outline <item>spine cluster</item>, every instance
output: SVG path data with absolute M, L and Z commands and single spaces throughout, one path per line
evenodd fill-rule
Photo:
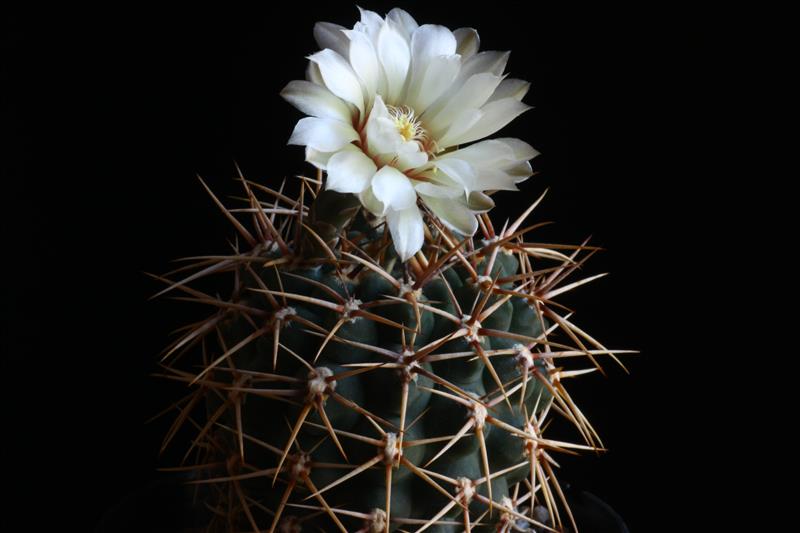
M 208 191 L 239 234 L 228 255 L 193 258 L 188 266 L 157 278 L 167 285 L 161 292 L 211 307 L 208 318 L 187 326 L 163 354 L 161 376 L 186 384 L 188 394 L 175 404 L 177 414 L 163 446 L 171 445 L 179 429 L 190 426 L 195 434 L 186 447 L 183 470 L 188 470 L 209 516 L 209 531 L 564 531 L 577 529 L 556 476 L 555 452 L 602 451 L 600 437 L 564 388 L 567 378 L 600 369 L 598 358 L 617 356 L 574 323 L 571 310 L 554 301 L 560 295 L 601 276 L 571 279 L 598 249 L 588 245 L 557 245 L 528 241 L 543 224 L 522 225 L 541 199 L 498 231 L 487 215 L 479 215 L 480 235 L 466 238 L 449 230 L 432 213 L 426 212 L 425 247 L 407 262 L 401 262 L 392 249 L 388 230 L 359 207 L 358 199 L 321 188 L 321 179 L 299 178 L 297 195 L 269 188 L 241 177 L 245 206 L 230 210 Z M 548 425 L 561 418 L 576 429 L 578 444 L 546 437 Z M 227 275 L 229 290 L 223 296 L 204 279 Z

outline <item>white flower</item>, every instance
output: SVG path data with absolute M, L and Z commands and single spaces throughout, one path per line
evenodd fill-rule
M 529 89 L 529 83 L 503 75 L 509 52 L 479 51 L 479 36 L 473 28 L 451 30 L 439 25 L 420 25 L 405 11 L 395 8 L 384 19 L 374 12 L 361 9 L 361 20 L 350 30 L 336 24 L 321 22 L 314 27 L 314 35 L 322 50 L 310 56 L 306 81 L 291 81 L 280 94 L 309 117 L 299 120 L 288 143 L 306 146 L 306 160 L 327 172 L 326 189 L 358 194 L 362 203 L 373 215 L 385 217 L 396 249 L 404 262 L 421 248 L 424 240 L 422 215 L 417 203 L 418 198 L 450 228 L 468 236 L 474 234 L 478 225 L 475 214 L 491 209 L 494 203 L 484 190 L 517 190 L 516 184 L 532 175 L 530 160 L 538 153 L 529 145 L 517 139 L 506 138 L 478 141 L 494 133 L 530 107 L 520 101 Z

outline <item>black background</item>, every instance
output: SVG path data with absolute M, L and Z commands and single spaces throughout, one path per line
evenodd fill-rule
M 300 148 L 284 146 L 300 114 L 277 95 L 289 80 L 303 78 L 307 55 L 316 50 L 311 31 L 317 19 L 352 25 L 358 12 L 349 1 L 312 5 L 297 1 L 255 13 L 197 7 L 178 12 L 97 10 L 5 19 L 3 31 L 3 105 L 2 230 L 4 279 L 2 349 L 5 462 L 11 466 L 13 492 L 3 519 L 90 529 L 106 508 L 153 477 L 164 423 L 143 423 L 176 393 L 147 376 L 170 331 L 185 322 L 187 309 L 177 302 L 147 300 L 159 287 L 142 272 L 165 272 L 176 257 L 226 251 L 226 240 L 234 234 L 198 184 L 198 173 L 222 196 L 235 193 L 234 160 L 248 177 L 275 186 L 282 177 L 309 171 Z M 710 215 L 699 198 L 711 187 L 707 160 L 710 90 L 715 59 L 710 51 L 711 25 L 694 12 L 566 9 L 556 12 L 531 3 L 496 1 L 486 4 L 363 1 L 362 6 L 384 13 L 395 5 L 407 8 L 419 22 L 478 28 L 484 49 L 511 49 L 510 74 L 533 82 L 525 101 L 535 106 L 501 133 L 527 141 L 543 153 L 533 165 L 541 173 L 523 184 L 521 192 L 496 195 L 495 221 L 519 213 L 548 186 L 550 193 L 533 220 L 555 220 L 538 238 L 576 243 L 592 233 L 593 242 L 608 249 L 590 261 L 586 273 L 612 272 L 565 300 L 578 309 L 577 323 L 610 347 L 640 349 L 643 354 L 625 357 L 631 376 L 608 364 L 609 377 L 591 376 L 575 381 L 571 390 L 611 451 L 603 455 L 564 459 L 561 478 L 594 492 L 619 511 L 633 531 L 655 531 L 668 526 L 668 510 L 690 498 L 688 443 L 706 426 L 688 393 L 695 385 L 693 344 L 683 335 L 686 299 L 697 275 L 685 260 L 701 248 Z

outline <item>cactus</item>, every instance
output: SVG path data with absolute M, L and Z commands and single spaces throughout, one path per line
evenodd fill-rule
M 616 355 L 572 322 L 571 313 L 553 299 L 600 276 L 566 282 L 598 248 L 587 245 L 550 245 L 528 240 L 544 223 L 522 226 L 544 195 L 512 222 L 506 220 L 499 231 L 486 212 L 476 210 L 477 233 L 464 235 L 420 200 L 424 239 L 416 251 L 403 248 L 386 220 L 363 203 L 365 198 L 331 189 L 331 168 L 275 188 L 237 176 L 244 191 L 243 208 L 229 209 L 201 182 L 238 234 L 230 255 L 193 258 L 189 265 L 159 279 L 167 285 L 161 292 L 213 307 L 212 315 L 185 328 L 163 354 L 161 376 L 187 384 L 190 394 L 176 404 L 178 413 L 163 445 L 173 444 L 179 429 L 189 425 L 196 433 L 184 452 L 199 493 L 210 512 L 209 531 L 563 531 L 577 528 L 556 477 L 554 453 L 603 449 L 597 433 L 566 392 L 564 380 L 600 368 L 597 358 Z M 578 444 L 547 439 L 544 432 L 554 415 L 572 422 L 583 442 Z M 225 292 L 221 284 L 197 286 L 199 279 L 227 277 Z M 589 369 L 570 369 L 581 356 L 590 361 Z

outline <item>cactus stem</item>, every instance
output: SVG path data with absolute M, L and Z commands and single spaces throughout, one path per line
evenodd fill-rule
M 213 316 L 176 330 L 177 338 L 166 348 L 160 377 L 193 386 L 195 392 L 169 407 L 177 415 L 161 447 L 166 448 L 180 428 L 192 423 L 198 430 L 185 455 L 196 454 L 201 465 L 191 468 L 208 477 L 194 483 L 228 483 L 211 497 L 216 524 L 241 530 L 286 531 L 304 527 L 346 531 L 340 519 L 362 519 L 361 533 L 388 533 L 394 527 L 423 530 L 438 524 L 471 531 L 488 527 L 506 532 L 523 528 L 522 519 L 543 532 L 572 523 L 559 508 L 566 504 L 554 472 L 559 466 L 550 453 L 604 452 L 599 436 L 565 389 L 565 379 L 601 370 L 598 361 L 633 351 L 609 350 L 573 323 L 573 310 L 552 300 L 607 275 L 578 276 L 577 272 L 598 248 L 585 242 L 577 246 L 525 242 L 522 237 L 547 223 L 522 226 L 544 194 L 517 219 L 496 227 L 485 213 L 478 216 L 483 239 L 457 234 L 427 211 L 424 250 L 402 265 L 395 255 L 385 222 L 378 224 L 362 209 L 357 197 L 323 189 L 321 180 L 298 176 L 299 196 L 284 196 L 285 179 L 276 191 L 246 180 L 236 167 L 243 189 L 241 209 L 227 210 L 212 193 L 211 198 L 237 230 L 228 255 L 194 256 L 165 276 L 152 276 L 168 286 L 156 296 L 175 291 L 171 298 L 211 306 Z M 402 507 L 430 504 L 408 487 L 423 482 L 448 499 L 416 518 L 403 517 Z M 226 297 L 187 286 L 190 282 L 219 273 L 232 274 L 233 284 Z M 543 437 L 555 419 L 562 416 L 575 427 L 585 442 L 572 443 Z M 466 476 L 441 464 L 465 436 L 470 447 Z M 329 506 L 326 498 L 359 499 L 362 491 L 372 491 L 368 513 Z M 288 440 L 270 444 L 253 436 L 270 439 L 290 408 L 297 414 L 286 420 Z M 434 425 L 465 408 L 463 423 L 440 432 Z M 176 362 L 195 347 L 199 369 L 180 370 Z M 263 447 L 272 468 L 256 471 L 259 454 L 251 455 L 251 444 Z M 592 362 L 584 371 L 564 360 L 584 356 Z M 202 400 L 208 400 L 203 425 L 192 420 Z M 314 510 L 298 520 L 283 513 L 294 507 Z M 365 445 L 379 449 L 371 459 L 354 451 Z M 313 362 L 329 358 L 341 366 L 314 368 Z M 526 478 L 505 488 L 506 474 L 522 469 L 506 479 Z M 469 501 L 480 502 L 481 512 L 469 512 Z M 398 375 L 400 380 L 388 394 L 380 394 Z M 268 202 L 255 197 L 260 190 L 270 195 Z M 517 464 L 502 468 L 514 452 Z M 296 377 L 297 367 L 308 370 L 308 376 Z M 263 500 L 253 496 L 266 489 L 269 499 Z M 567 341 L 553 341 L 561 329 Z M 445 348 L 453 340 L 464 347 Z M 267 486 L 250 484 L 261 477 Z M 576 281 L 560 284 L 574 273 Z M 337 525 L 324 527 L 329 516 Z M 379 476 L 361 475 L 369 469 Z M 449 477 L 434 470 L 453 472 Z

